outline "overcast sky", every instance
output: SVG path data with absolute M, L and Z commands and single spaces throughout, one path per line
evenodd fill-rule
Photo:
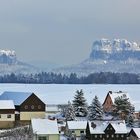
M 89 56 L 91 49 L 93 41 L 97 39 L 103 38 L 107 38 L 111 39 L 116 38 L 125 38 L 131 41 L 135 41 L 140 43 L 140 0 L 0 0 L 0 49 L 10 49 L 15 50 L 19 59 L 26 62 L 37 61 L 45 61 L 52 62 L 60 64 L 71 64 L 80 62 Z

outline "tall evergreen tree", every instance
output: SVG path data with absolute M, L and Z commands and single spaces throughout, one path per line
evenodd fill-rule
M 126 121 L 128 125 L 128 126 L 133 127 L 134 121 L 134 114 L 132 113 L 130 113 L 127 117 Z
M 96 95 L 92 101 L 91 106 L 90 104 L 89 111 L 88 118 L 90 121 L 95 120 L 99 120 L 103 119 L 103 109 L 101 104 L 97 96 Z
M 122 97 L 118 97 L 116 98 L 114 104 L 115 102 L 114 107 L 114 115 L 116 116 L 120 116 L 121 114 L 121 118 L 126 120 L 127 119 L 127 115 L 128 115 L 134 111 L 134 107 L 132 105 L 129 100 L 130 99 L 126 97 L 128 96 L 124 96 Z
M 75 96 L 74 97 L 73 104 L 76 116 L 79 117 L 83 117 L 87 116 L 87 105 L 85 97 L 84 99 L 84 94 L 82 88 L 79 92 L 79 90 L 77 90 Z
M 69 121 L 75 120 L 75 114 L 74 109 L 70 101 L 69 100 L 68 104 L 65 115 L 66 120 Z

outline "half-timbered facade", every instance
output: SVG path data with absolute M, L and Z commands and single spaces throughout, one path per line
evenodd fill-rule
M 92 122 L 88 122 L 86 130 L 86 138 L 89 140 L 108 140 L 106 139 L 111 140 L 126 140 L 127 138 L 127 131 L 126 126 L 124 121 L 94 121 Z

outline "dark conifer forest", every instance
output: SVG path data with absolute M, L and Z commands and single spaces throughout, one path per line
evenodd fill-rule
M 140 84 L 140 76 L 139 74 L 125 73 L 116 73 L 106 72 L 94 73 L 90 74 L 87 76 L 78 76 L 76 75 L 78 74 L 72 73 L 69 75 L 65 75 L 52 73 L 42 72 L 42 73 L 26 75 L 22 74 L 19 74 L 17 75 L 13 73 L 7 75 L 1 76 L 0 77 L 0 83 L 28 83 L 45 84 Z

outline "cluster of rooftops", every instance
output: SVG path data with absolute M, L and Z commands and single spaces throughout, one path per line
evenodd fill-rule
M 88 140 L 94 140 L 94 138 L 110 136 L 108 135 L 111 134 L 112 139 L 110 137 L 110 140 L 113 140 L 114 137 L 116 137 L 116 139 L 117 140 L 117 138 L 122 137 L 122 140 L 124 140 L 129 137 L 131 137 L 131 134 L 135 133 L 136 137 L 139 138 L 140 138 L 140 128 L 127 128 L 126 125 L 125 121 L 121 120 L 113 121 L 98 121 L 94 120 L 96 121 L 67 121 L 66 126 L 66 135 L 70 132 L 76 136 L 76 137 L 80 137 L 81 134 L 85 134 L 86 138 L 88 138 Z M 55 135 L 57 134 L 58 136 L 60 132 L 59 131 L 58 125 L 56 120 L 40 119 L 32 119 L 31 122 L 33 130 L 33 133 L 39 135 L 51 134 Z
M 50 120 L 46 118 L 46 104 L 33 93 L 27 92 L 11 92 L 7 91 L 0 95 L 0 111 L 7 110 L 12 110 L 19 111 L 19 116 L 21 120 L 28 121 L 26 120 L 31 121 L 32 128 L 34 133 L 38 135 L 45 135 L 49 134 L 54 135 L 59 135 L 60 131 L 59 133 L 60 128 L 59 128 L 57 120 Z M 119 135 L 124 134 L 128 134 L 129 132 L 135 132 L 140 139 L 140 128 L 134 128 L 130 131 L 130 127 L 129 130 L 126 126 L 126 125 L 125 121 L 121 120 L 109 120 L 103 121 L 95 120 L 93 121 L 68 121 L 66 122 L 66 126 L 69 131 L 73 132 L 78 130 L 85 133 L 87 135 L 104 135 L 108 134 L 108 131 L 113 131 L 114 134 Z M 111 109 L 111 105 L 114 104 L 115 98 L 120 97 L 126 97 L 126 96 L 131 100 L 127 92 L 121 92 L 123 91 L 115 92 L 109 91 L 103 103 L 103 107 L 107 110 Z M 33 119 L 28 117 L 32 117 L 33 114 Z M 31 107 L 30 109 L 27 107 Z M 36 108 L 34 107 L 32 106 L 36 106 Z M 88 138 L 92 139 L 91 137 Z

